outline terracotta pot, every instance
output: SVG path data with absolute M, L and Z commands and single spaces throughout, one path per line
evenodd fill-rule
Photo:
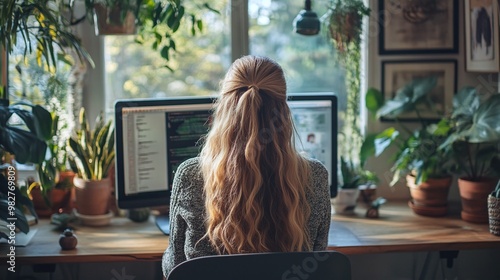
M 41 189 L 38 185 L 29 191 L 29 196 L 32 201 L 36 214 L 41 218 L 47 218 L 51 216 L 53 212 L 49 205 L 47 205 L 47 203 L 43 196 Z
M 84 180 L 75 176 L 74 180 L 76 199 L 76 208 L 79 214 L 86 215 L 106 215 L 109 211 L 109 206 L 108 204 L 111 193 L 110 188 L 111 181 L 108 177 L 101 180 Z
M 489 225 L 489 229 L 491 233 L 495 235 L 500 236 L 500 198 L 497 198 L 489 194 L 488 199 L 488 209 Z
M 56 186 L 58 185 L 65 188 L 74 187 L 73 181 L 76 174 L 72 171 L 63 171 L 59 173 L 59 178 L 58 182 Z
M 475 223 L 488 223 L 488 212 L 487 199 L 489 195 L 495 187 L 498 180 L 489 179 L 485 179 L 478 181 L 470 181 L 466 179 L 460 178 L 458 180 L 458 185 L 461 198 L 462 206 L 462 210 L 461 215 L 462 219 L 468 222 Z
M 135 17 L 132 11 L 127 12 L 126 16 L 123 18 L 122 14 L 122 10 L 118 7 L 114 7 L 110 8 L 105 6 L 101 4 L 94 4 L 94 11 L 95 33 L 97 35 L 120 35 L 135 34 L 136 32 Z
M 50 191 L 51 206 L 52 212 L 53 213 L 71 213 L 71 212 L 74 207 L 74 188 L 64 189 L 59 189 L 55 188 Z
M 416 214 L 424 216 L 443 216 L 447 214 L 448 196 L 450 185 L 451 187 L 452 177 L 436 178 L 429 178 L 424 182 L 423 182 L 418 185 L 415 184 L 415 177 L 408 174 L 406 178 L 412 199 L 409 205 Z
M 74 178 L 76 174 L 72 171 L 63 171 L 59 173 L 59 180 L 54 190 L 57 190 L 59 197 L 63 196 L 63 199 L 57 200 L 53 200 L 52 208 L 54 213 L 71 213 L 75 206 L 75 188 L 73 182 Z M 61 203 L 55 205 L 53 201 L 61 201 Z

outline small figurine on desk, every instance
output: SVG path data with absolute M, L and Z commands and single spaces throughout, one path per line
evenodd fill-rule
M 379 216 L 379 207 L 385 203 L 386 201 L 386 199 L 382 197 L 379 197 L 373 201 L 368 209 L 365 216 L 368 218 L 378 218 Z
M 75 248 L 76 248 L 77 242 L 77 238 L 76 236 L 71 229 L 65 229 L 63 233 L 63 234 L 60 235 L 59 243 L 63 251 L 64 250 L 71 250 Z

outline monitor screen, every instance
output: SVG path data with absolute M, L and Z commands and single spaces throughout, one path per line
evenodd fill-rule
M 207 97 L 205 98 L 180 98 L 164 99 L 120 100 L 115 103 L 116 153 L 116 191 L 118 207 L 124 209 L 155 206 L 168 205 L 173 178 L 178 165 L 188 158 L 197 156 L 200 150 L 199 140 L 208 130 L 208 123 L 214 99 Z
M 117 203 L 119 208 L 125 209 L 168 205 L 170 200 L 170 193 L 175 172 L 179 164 L 189 158 L 197 156 L 201 150 L 200 138 L 208 132 L 212 106 L 215 100 L 210 97 L 201 97 L 193 98 L 185 97 L 183 98 L 119 100 L 115 103 L 116 173 L 116 189 Z M 328 168 L 331 196 L 335 197 L 337 193 L 337 100 L 335 94 L 305 93 L 303 94 L 289 94 L 288 101 L 296 129 L 295 142 L 298 150 L 322 162 Z

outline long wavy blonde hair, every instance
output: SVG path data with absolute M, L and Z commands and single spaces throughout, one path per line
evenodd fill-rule
M 310 187 L 310 168 L 306 159 L 297 152 L 292 139 L 294 130 L 291 113 L 286 101 L 286 82 L 282 68 L 274 61 L 266 57 L 246 56 L 234 61 L 222 83 L 221 94 L 216 104 L 211 129 L 206 138 L 201 154 L 201 168 L 204 180 L 205 204 L 207 212 L 207 236 L 218 252 L 227 254 L 278 251 L 299 251 L 312 249 L 307 227 L 310 211 L 305 195 Z

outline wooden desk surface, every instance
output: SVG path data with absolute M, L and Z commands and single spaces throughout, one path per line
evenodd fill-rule
M 421 217 L 414 214 L 405 203 L 392 203 L 381 206 L 379 219 L 368 219 L 364 217 L 364 209 L 360 207 L 356 210 L 356 214 L 352 216 L 333 215 L 329 238 L 329 249 L 351 254 L 423 251 L 456 250 L 495 248 L 500 248 L 500 237 L 490 234 L 487 224 L 478 225 L 465 222 L 460 219 L 458 215 L 451 215 L 441 218 L 433 218 Z M 42 263 L 113 262 L 140 261 L 160 261 L 163 253 L 168 244 L 168 236 L 163 235 L 152 221 L 144 223 L 134 223 L 125 218 L 114 218 L 110 227 L 78 227 L 75 232 L 78 237 L 78 245 L 75 250 L 67 251 L 61 251 L 58 243 L 59 237 L 59 232 L 53 231 L 53 227 L 46 219 L 33 227 L 39 230 L 28 246 L 16 248 L 16 265 Z M 7 260 L 8 247 L 3 243 L 0 247 L 0 263 L 5 264 Z
M 460 250 L 500 248 L 500 236 L 496 236 L 490 233 L 488 224 L 471 224 L 460 219 L 459 207 L 450 207 L 449 214 L 444 217 L 426 217 L 415 215 L 406 203 L 390 203 L 380 207 L 380 217 L 376 219 L 369 219 L 364 217 L 365 209 L 357 207 L 355 215 L 351 216 L 333 215 L 329 238 L 329 249 L 337 250 L 346 254 L 357 254 L 403 252 Z

